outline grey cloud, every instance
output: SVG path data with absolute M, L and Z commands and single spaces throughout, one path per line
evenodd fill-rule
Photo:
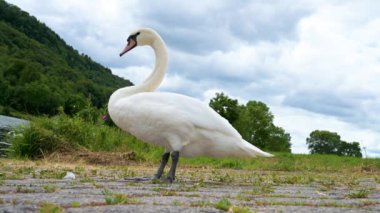
M 275 42 L 282 39 L 289 39 L 291 40 L 296 39 L 296 35 L 295 31 L 298 23 L 302 18 L 312 13 L 312 11 L 305 7 L 292 7 L 290 4 L 279 1 L 274 2 L 272 1 L 257 1 L 259 2 L 254 2 L 248 7 L 244 7 L 236 12 L 235 11 L 231 14 L 231 18 L 236 21 L 230 24 L 230 29 L 233 35 L 249 42 L 262 41 L 268 41 Z
M 313 112 L 330 115 L 342 117 L 348 117 L 352 115 L 352 113 L 355 109 L 356 105 L 352 102 L 336 94 L 332 91 L 298 91 L 286 97 L 283 104 L 290 106 L 307 110 Z
M 375 130 L 380 131 L 380 127 L 377 125 L 380 121 L 380 119 L 376 116 L 380 111 L 380 109 L 374 110 L 375 106 L 371 106 L 369 110 L 364 107 L 360 104 L 368 100 L 373 100 L 375 97 L 370 96 L 366 94 L 361 94 L 353 92 L 350 94 L 339 94 L 334 91 L 325 91 L 317 90 L 315 91 L 297 91 L 287 96 L 286 97 L 283 102 L 284 105 L 303 109 L 308 111 L 331 116 L 338 118 L 343 121 L 354 124 L 362 128 L 366 128 Z
M 250 43 L 263 40 L 274 41 L 282 39 L 296 39 L 295 31 L 298 20 L 312 12 L 306 7 L 293 7 L 289 4 L 281 3 L 277 1 L 256 1 L 249 3 L 237 1 L 233 3 L 219 2 L 214 2 L 216 6 L 205 5 L 206 9 L 193 11 L 181 5 L 184 2 L 172 2 L 168 4 L 156 3 L 145 4 L 141 9 L 145 11 L 140 13 L 139 18 L 141 23 L 155 28 L 165 37 L 169 46 L 178 50 L 195 54 L 204 54 L 211 51 L 220 50 L 225 51 L 231 49 L 234 40 L 243 40 Z

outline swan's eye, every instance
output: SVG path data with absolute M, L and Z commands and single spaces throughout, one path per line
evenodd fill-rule
M 140 36 L 140 32 L 138 32 L 134 34 L 129 36 L 127 40 L 128 41 L 132 40 L 131 39 L 135 41 L 136 43 L 136 39 L 139 34 Z

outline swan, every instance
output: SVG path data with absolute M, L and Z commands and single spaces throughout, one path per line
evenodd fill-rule
M 160 165 L 154 176 L 155 179 L 160 179 L 170 156 L 172 159 L 172 164 L 168 173 L 166 179 L 170 183 L 174 181 L 177 164 L 180 155 L 186 157 L 202 156 L 219 157 L 254 157 L 258 156 L 271 157 L 272 155 L 263 151 L 244 140 L 238 132 L 231 126 L 227 120 L 222 117 L 206 104 L 194 98 L 179 94 L 164 92 L 154 92 L 156 88 L 160 85 L 166 73 L 168 62 L 168 54 L 167 49 L 163 40 L 157 32 L 152 29 L 146 28 L 141 28 L 132 33 L 127 40 L 127 44 L 120 54 L 120 57 L 137 46 L 147 45 L 153 48 L 155 55 L 155 66 L 153 72 L 139 85 L 121 88 L 115 91 L 110 97 L 108 105 L 108 114 L 116 125 L 123 130 L 128 132 L 145 142 L 161 146 L 165 148 L 165 152 L 162 156 Z

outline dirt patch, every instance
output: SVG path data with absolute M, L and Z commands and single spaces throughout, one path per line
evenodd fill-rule
M 86 153 L 79 153 L 77 156 L 78 158 L 83 159 L 86 163 L 90 164 L 101 165 L 128 165 L 131 161 L 135 161 L 136 159 L 136 153 L 134 152 L 126 152 L 128 153 L 122 152 L 88 152 Z
M 92 152 L 85 149 L 80 150 L 71 152 L 70 153 L 66 152 L 61 152 L 53 153 L 47 157 L 48 160 L 54 162 L 65 162 L 72 163 L 81 162 L 92 165 L 113 165 L 118 166 L 129 165 L 135 162 L 137 158 L 136 152 Z

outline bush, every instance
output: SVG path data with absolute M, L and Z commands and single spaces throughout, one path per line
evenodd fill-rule
M 65 139 L 60 137 L 50 130 L 41 128 L 33 123 L 29 126 L 20 128 L 13 134 L 11 150 L 10 155 L 16 157 L 24 157 L 34 159 L 44 157 L 45 154 L 55 151 L 67 151 L 75 145 L 68 143 Z
M 1 106 L 0 104 L 0 113 L 1 115 L 5 115 L 10 116 L 11 115 L 11 111 L 9 107 L 7 106 Z
M 158 159 L 164 150 L 145 143 L 144 143 L 127 133 L 117 128 L 90 122 L 78 116 L 71 117 L 62 114 L 51 118 L 41 117 L 32 119 L 31 124 L 25 127 L 19 128 L 11 139 L 12 143 L 12 148 L 11 156 L 15 157 L 40 158 L 53 152 L 60 151 L 66 152 L 78 149 L 79 147 L 83 147 L 92 151 L 134 151 L 137 155 L 137 159 Z

